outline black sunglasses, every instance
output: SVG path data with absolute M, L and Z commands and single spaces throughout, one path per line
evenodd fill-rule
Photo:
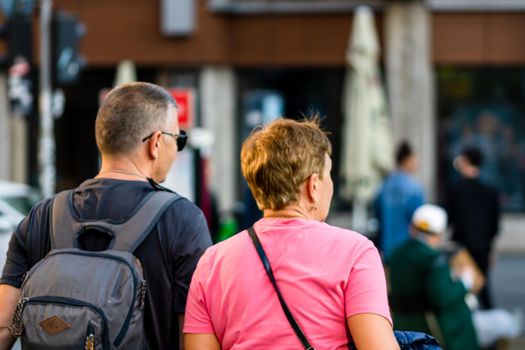
M 168 135 L 172 137 L 176 140 L 177 147 L 177 151 L 179 152 L 183 150 L 186 144 L 187 138 L 188 138 L 187 134 L 184 130 L 180 130 L 179 134 L 176 134 L 165 131 L 161 131 L 161 134 L 166 135 Z M 154 132 L 142 139 L 142 142 L 144 142 L 150 138 L 154 135 Z

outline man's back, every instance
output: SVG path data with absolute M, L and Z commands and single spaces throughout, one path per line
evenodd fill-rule
M 466 291 L 461 282 L 452 280 L 448 261 L 435 250 L 416 239 L 410 239 L 395 250 L 389 258 L 391 294 L 391 304 L 396 328 L 403 330 L 411 330 L 427 332 L 431 331 L 425 314 L 429 311 L 434 313 L 438 322 L 441 334 L 434 334 L 434 336 L 443 336 L 446 348 L 450 350 L 479 350 L 470 311 L 464 300 Z
M 431 268 L 434 261 L 437 257 L 437 253 L 416 240 L 410 239 L 394 250 L 388 259 L 388 261 L 391 290 L 390 295 L 390 301 L 393 312 L 396 328 L 403 330 L 416 330 L 424 332 L 430 332 L 424 316 L 425 311 L 430 308 L 430 302 L 426 292 L 426 287 L 425 280 Z
M 143 243 L 136 249 L 135 254 L 141 261 L 148 287 L 145 311 L 145 328 L 148 347 L 152 349 L 178 349 L 178 316 L 184 313 L 187 291 L 193 271 L 200 256 L 211 243 L 207 227 L 201 212 L 196 206 L 183 199 L 173 203 L 162 216 L 153 230 Z M 154 190 L 146 181 L 128 181 L 105 179 L 86 180 L 74 193 L 73 200 L 74 214 L 81 220 L 108 219 L 116 223 L 126 221 L 133 214 L 145 196 Z M 21 224 L 13 236 L 6 265 L 1 282 L 19 288 L 24 274 L 29 268 L 45 256 L 51 247 L 48 234 L 50 199 L 40 203 Z M 91 237 L 82 243 L 90 250 L 104 249 L 107 243 Z
M 485 273 L 489 263 L 488 258 L 491 248 L 493 240 L 497 233 L 499 222 L 499 205 L 497 192 L 489 186 L 483 183 L 478 179 L 463 179 L 453 189 L 449 195 L 449 202 L 448 209 L 451 223 L 454 227 L 452 239 L 461 243 L 467 247 L 482 270 Z
M 397 246 L 406 241 L 409 235 L 409 227 L 412 216 L 416 208 L 423 204 L 424 200 L 424 196 L 421 186 L 408 173 L 401 171 L 396 171 L 387 178 L 382 186 L 375 203 L 375 209 L 380 221 L 380 247 L 382 252 L 387 255 Z

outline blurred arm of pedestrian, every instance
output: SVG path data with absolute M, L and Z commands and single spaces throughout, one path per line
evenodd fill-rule
M 6 284 L 1 284 L 0 287 L 0 350 L 4 350 L 11 349 L 16 339 L 12 334 L 8 328 L 11 321 L 12 320 L 17 303 L 20 296 L 20 289 L 14 287 Z
M 185 344 L 184 350 L 221 350 L 220 345 L 215 335 L 215 334 L 186 333 L 184 336 L 184 346 Z
M 362 350 L 384 350 L 382 349 L 392 350 L 399 349 L 399 346 L 393 334 L 390 322 L 385 318 L 379 315 L 366 313 L 364 314 L 358 314 L 350 317 L 347 321 L 353 341 L 357 349 Z
M 467 266 L 463 266 L 461 270 L 459 271 L 458 276 L 467 290 L 470 291 L 473 289 L 474 285 L 474 271 L 472 268 Z

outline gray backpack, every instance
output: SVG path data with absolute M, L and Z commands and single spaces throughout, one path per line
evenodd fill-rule
M 135 213 L 128 221 L 119 224 L 109 221 L 81 221 L 73 215 L 72 190 L 58 193 L 52 203 L 51 218 L 51 250 L 46 257 L 33 266 L 24 279 L 20 297 L 11 326 L 12 331 L 21 337 L 23 349 L 80 349 L 84 350 L 144 349 L 143 311 L 146 293 L 146 286 L 140 262 L 132 253 L 149 234 L 167 207 L 181 197 L 176 194 L 164 191 L 156 191 L 143 200 Z M 107 250 L 99 251 L 87 251 L 80 248 L 79 236 L 95 232 L 109 235 L 111 240 Z

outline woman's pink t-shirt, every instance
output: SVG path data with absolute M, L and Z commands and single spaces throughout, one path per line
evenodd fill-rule
M 304 219 L 283 219 L 265 218 L 258 221 L 254 226 L 272 267 L 279 288 L 292 313 L 312 345 L 317 349 L 348 349 L 347 318 L 356 314 L 369 313 L 381 315 L 392 323 L 388 304 L 384 271 L 377 250 L 367 238 L 355 232 L 331 226 L 325 223 Z M 200 260 L 192 279 L 186 307 L 184 333 L 214 333 L 224 349 L 300 349 L 301 345 L 288 322 L 248 233 L 244 231 L 235 236 L 208 249 Z

